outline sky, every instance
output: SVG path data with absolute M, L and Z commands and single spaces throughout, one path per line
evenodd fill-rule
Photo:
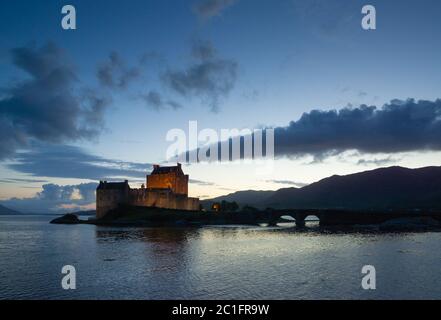
M 189 121 L 196 121 L 200 130 L 273 128 L 274 132 L 275 159 L 264 164 L 253 161 L 216 162 L 184 164 L 184 171 L 190 175 L 189 194 L 203 199 L 242 190 L 274 190 L 285 187 L 300 187 L 335 174 L 348 174 L 386 166 L 399 165 L 413 168 L 441 164 L 441 96 L 441 43 L 438 39 L 441 29 L 441 3 L 436 0 L 347 1 L 343 0 L 145 0 L 41 1 L 3 0 L 0 7 L 0 204 L 25 212 L 47 212 L 94 208 L 94 191 L 98 180 L 129 180 L 132 187 L 139 187 L 154 163 L 167 164 L 167 133 L 174 128 L 189 132 Z M 76 8 L 76 30 L 63 30 L 61 8 L 68 3 Z M 376 30 L 363 30 L 361 8 L 368 3 L 376 8 Z

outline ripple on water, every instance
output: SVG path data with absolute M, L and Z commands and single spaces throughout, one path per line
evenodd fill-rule
M 435 232 L 410 233 L 342 232 L 322 231 L 315 224 L 307 223 L 307 229 L 298 229 L 289 224 L 277 227 L 245 226 L 210 226 L 199 228 L 112 228 L 89 226 L 49 225 L 50 217 L 0 217 L 0 298 L 45 299 L 115 299 L 253 299 L 378 298 L 441 298 L 441 279 L 438 275 L 441 259 L 440 243 L 441 233 Z M 368 294 L 360 289 L 361 267 L 366 264 L 375 265 L 378 275 L 377 290 Z M 60 289 L 61 267 L 66 264 L 73 264 L 77 270 L 77 290 L 67 291 Z

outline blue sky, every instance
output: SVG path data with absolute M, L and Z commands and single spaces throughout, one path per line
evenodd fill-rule
M 20 209 L 31 207 L 44 198 L 48 202 L 41 209 L 92 205 L 89 196 L 81 196 L 81 190 L 93 191 L 93 187 L 74 187 L 95 182 L 100 178 L 129 178 L 134 186 L 139 185 L 150 164 L 164 161 L 168 143 L 165 139 L 168 130 L 175 128 L 187 129 L 189 120 L 197 120 L 199 128 L 254 128 L 262 126 L 280 128 L 285 152 L 280 154 L 272 171 L 265 176 L 258 175 L 253 164 L 198 164 L 184 167 L 193 180 L 189 192 L 194 196 L 209 197 L 244 189 L 273 189 L 312 182 L 333 174 L 345 174 L 388 165 L 418 166 L 439 165 L 439 147 L 436 136 L 439 131 L 441 67 L 440 19 L 441 5 L 439 1 L 394 0 L 388 1 L 292 0 L 96 1 L 7 1 L 0 3 L 0 119 L 4 129 L 0 154 L 0 197 L 4 204 Z M 371 132 L 367 131 L 354 135 L 349 129 L 337 136 L 338 127 L 324 133 L 334 141 L 320 141 L 324 154 L 317 162 L 317 149 L 310 153 L 305 141 L 316 141 L 309 136 L 298 135 L 301 130 L 320 135 L 326 113 L 319 113 L 317 122 L 300 121 L 302 114 L 317 110 L 356 109 L 363 104 L 380 108 L 387 103 L 393 111 L 400 109 L 402 118 L 393 113 L 375 114 L 380 121 L 366 127 L 381 133 L 370 138 Z M 46 71 L 34 72 L 39 62 L 39 70 L 62 70 L 64 75 L 43 98 L 27 89 L 32 85 L 39 89 L 45 88 Z M 377 12 L 377 29 L 369 32 L 361 28 L 361 8 L 366 4 L 375 5 Z M 61 25 L 61 7 L 66 4 L 75 5 L 77 17 L 77 30 L 62 30 Z M 424 121 L 402 113 L 419 110 L 427 116 Z M 66 95 L 54 105 L 46 105 L 48 94 L 57 99 L 60 92 Z M 298 137 L 304 139 L 305 148 L 300 150 L 292 145 Z M 55 185 L 58 193 L 45 193 L 44 185 Z M 357 142 L 344 144 L 351 136 L 357 136 Z M 404 104 L 408 98 L 415 99 L 415 104 Z M 340 126 L 348 123 L 339 119 L 336 123 Z M 358 125 L 362 128 L 366 122 L 364 117 Z M 418 137 L 419 132 L 429 132 L 424 136 Z M 397 121 L 382 121 L 391 117 Z M 402 102 L 390 103 L 397 98 Z

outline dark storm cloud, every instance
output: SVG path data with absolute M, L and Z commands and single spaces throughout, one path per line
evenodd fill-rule
M 339 110 L 315 110 L 303 114 L 299 120 L 290 122 L 287 127 L 274 127 L 274 152 L 276 158 L 298 158 L 306 156 L 314 156 L 313 163 L 320 162 L 329 157 L 339 155 L 346 151 L 357 150 L 359 154 L 376 154 L 381 153 L 390 154 L 402 152 L 423 151 L 441 151 L 441 100 L 430 101 L 409 99 L 405 101 L 394 100 L 380 108 L 373 106 L 362 105 L 356 108 L 346 107 Z M 376 164 L 381 165 L 396 161 L 391 157 L 385 159 L 363 160 L 359 161 L 359 165 Z M 191 154 L 196 160 L 197 148 L 179 156 L 189 159 Z M 244 136 L 241 136 L 241 159 L 243 158 Z M 219 159 L 221 149 L 220 143 L 217 143 Z M 210 159 L 210 161 L 217 161 L 218 159 Z M 231 138 L 229 142 L 231 152 Z M 265 138 L 265 129 L 262 134 Z
M 1 204 L 24 213 L 50 213 L 82 210 L 91 208 L 95 202 L 95 191 L 98 183 L 83 183 L 76 185 L 68 185 L 46 184 L 42 186 L 42 190 L 33 197 L 27 198 L 13 198 L 6 200 L 0 201 Z
M 222 11 L 226 9 L 228 7 L 236 2 L 236 0 L 200 0 L 193 6 L 193 10 L 199 17 L 203 19 L 207 19 L 220 15 Z
M 25 147 L 32 141 L 61 143 L 67 141 L 72 141 L 95 138 L 103 128 L 103 113 L 108 102 L 105 98 L 98 96 L 96 92 L 90 89 L 79 88 L 79 80 L 72 65 L 68 62 L 62 50 L 55 45 L 51 43 L 39 48 L 33 47 L 22 47 L 11 50 L 13 64 L 27 75 L 25 79 L 3 90 L 0 100 L 0 133 L 2 141 L 0 145 L 0 160 L 13 155 L 17 149 Z
M 183 70 L 168 70 L 163 76 L 164 83 L 173 91 L 184 97 L 197 97 L 201 99 L 203 103 L 207 103 L 212 111 L 218 111 L 219 105 L 221 99 L 227 97 L 234 87 L 237 76 L 237 63 L 232 60 L 219 58 L 210 43 L 197 42 L 193 46 L 192 54 L 195 62 Z
M 6 166 L 16 171 L 34 176 L 43 177 L 70 178 L 97 180 L 102 180 L 116 178 L 145 178 L 146 173 L 152 168 L 151 164 L 143 163 L 126 162 L 117 160 L 107 159 L 97 156 L 91 154 L 78 147 L 63 145 L 53 146 L 47 145 L 32 148 L 29 152 L 18 153 L 14 162 Z
M 115 52 L 111 52 L 109 55 L 108 60 L 98 67 L 97 73 L 97 77 L 102 85 L 109 88 L 113 89 L 117 88 L 122 89 L 126 89 L 130 82 L 136 79 L 140 75 L 140 71 L 138 67 L 127 67 L 121 56 Z
M 380 108 L 363 105 L 357 108 L 345 108 L 338 110 L 325 111 L 315 110 L 308 113 L 304 113 L 298 121 L 293 121 L 286 127 L 276 127 L 274 132 L 275 140 L 275 154 L 279 157 L 283 156 L 294 157 L 306 155 L 313 155 L 320 158 L 328 155 L 337 154 L 347 150 L 357 150 L 363 153 L 391 153 L 424 150 L 441 150 L 441 100 L 431 101 L 417 101 L 410 99 L 405 101 L 394 100 Z

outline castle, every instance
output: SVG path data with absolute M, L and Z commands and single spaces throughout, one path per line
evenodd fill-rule
M 124 182 L 114 182 L 100 181 L 96 191 L 96 216 L 98 219 L 103 217 L 111 210 L 115 209 L 121 205 L 152 207 L 171 209 L 188 210 L 199 210 L 199 199 L 188 197 L 188 188 L 189 176 L 184 174 L 179 162 L 177 166 L 163 167 L 155 164 L 153 171 L 146 178 L 146 185 L 143 184 L 139 189 L 131 189 L 126 179 Z

